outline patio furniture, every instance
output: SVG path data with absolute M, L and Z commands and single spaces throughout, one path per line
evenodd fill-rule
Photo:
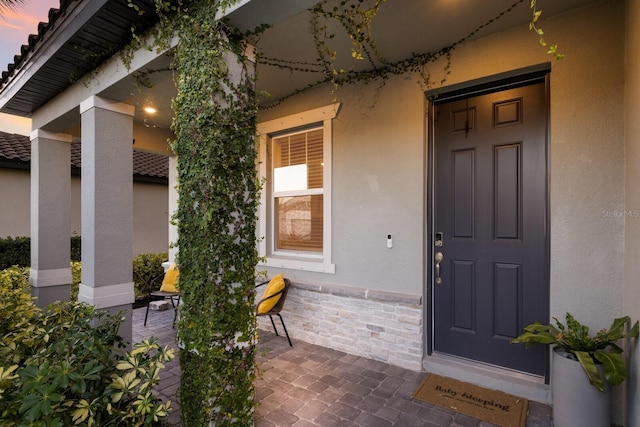
M 169 268 L 165 273 L 160 290 L 156 291 L 150 293 L 147 299 L 147 306 L 145 315 L 144 326 L 146 326 L 148 317 L 149 309 L 152 301 L 164 300 L 169 299 L 172 305 L 174 312 L 173 326 L 175 327 L 176 320 L 178 311 L 178 307 L 180 303 L 180 294 L 177 287 L 179 272 L 174 263 Z
M 265 281 L 257 285 L 256 288 L 267 285 L 263 293 L 261 298 L 257 304 L 257 316 L 269 316 L 276 335 L 279 336 L 275 323 L 272 316 L 276 315 L 279 317 L 290 346 L 292 347 L 292 343 L 282 317 L 280 313 L 284 305 L 289 288 L 291 284 L 289 279 L 284 278 L 282 274 L 278 274 L 268 281 Z

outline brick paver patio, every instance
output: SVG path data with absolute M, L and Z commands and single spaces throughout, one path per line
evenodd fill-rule
M 494 425 L 455 412 L 415 400 L 411 396 L 424 377 L 424 373 L 411 371 L 377 361 L 314 345 L 294 339 L 292 349 L 285 338 L 276 336 L 270 331 L 261 331 L 258 355 L 259 377 L 256 384 L 256 397 L 258 402 L 255 427 L 286 426 L 351 426 L 374 427 L 390 426 L 467 427 L 489 427 Z M 172 327 L 173 311 L 150 311 L 147 326 L 143 326 L 145 308 L 133 309 L 133 338 L 135 342 L 153 336 L 158 337 L 161 343 L 175 347 L 175 331 Z M 177 357 L 163 370 L 157 391 L 164 400 L 170 399 L 175 407 L 168 421 L 177 427 L 181 421 L 176 396 L 180 380 L 180 365 Z M 551 407 L 530 400 L 527 427 L 552 427 Z

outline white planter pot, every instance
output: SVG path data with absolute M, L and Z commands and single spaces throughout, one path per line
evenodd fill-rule
M 590 383 L 586 374 L 578 361 L 563 356 L 563 354 L 554 350 L 552 358 L 552 368 L 551 377 L 553 408 L 553 417 L 554 427 L 610 427 L 610 386 L 605 382 L 605 391 L 601 392 Z

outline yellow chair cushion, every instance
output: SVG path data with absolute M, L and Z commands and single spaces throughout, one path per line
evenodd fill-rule
M 161 286 L 160 291 L 165 292 L 179 292 L 176 286 L 178 281 L 179 271 L 176 267 L 175 263 L 172 263 L 168 270 L 166 272 Z
M 283 273 L 274 276 L 266 287 L 261 298 L 262 302 L 258 305 L 258 313 L 263 314 L 268 312 L 276 305 L 280 298 L 282 294 L 279 294 L 273 297 L 266 300 L 265 299 L 272 295 L 276 294 L 284 289 L 285 285 Z

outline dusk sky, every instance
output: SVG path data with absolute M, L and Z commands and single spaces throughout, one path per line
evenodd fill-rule
M 7 70 L 9 63 L 13 63 L 14 56 L 20 53 L 21 46 L 28 43 L 28 38 L 29 34 L 36 34 L 39 22 L 48 22 L 48 12 L 50 8 L 59 8 L 60 0 L 23 0 L 23 4 L 17 5 L 14 9 L 4 10 L 0 20 L 0 72 Z M 30 121 L 0 114 L 0 131 L 15 133 L 28 134 L 30 127 Z
M 60 3 L 59 0 L 23 0 L 23 4 L 18 5 L 14 8 L 8 10 L 4 10 L 3 15 L 0 19 L 0 68 L 5 72 L 7 68 L 7 64 L 14 62 L 13 57 L 20 52 L 20 48 L 23 44 L 27 44 L 28 35 L 37 33 L 38 22 L 48 22 L 48 12 L 50 8 L 59 8 Z

